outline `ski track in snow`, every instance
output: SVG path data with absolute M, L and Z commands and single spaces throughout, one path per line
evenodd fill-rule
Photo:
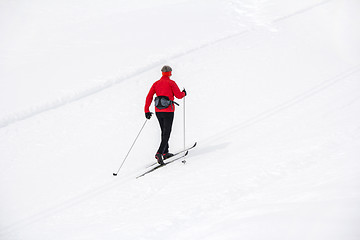
M 55 109 L 80 100 L 85 98 L 96 94 L 115 85 L 132 78 L 159 67 L 159 65 L 164 64 L 171 60 L 177 59 L 192 53 L 225 41 L 231 39 L 242 36 L 251 32 L 251 30 L 245 30 L 240 32 L 239 32 L 208 42 L 201 45 L 182 52 L 155 62 L 149 65 L 140 68 L 119 78 L 109 80 L 102 84 L 95 87 L 84 90 L 84 91 L 72 94 L 47 103 L 43 105 L 31 108 L 29 110 L 11 115 L 0 120 L 0 128 L 3 128 L 9 125 L 35 116 L 40 114 L 44 112 L 50 111 Z M 295 12 L 275 19 L 274 18 L 273 23 L 277 23 L 288 19 L 295 16 L 302 14 L 333 1 L 334 0 L 325 0 L 325 1 L 318 3 Z
M 127 183 L 128 181 L 133 179 L 133 175 L 129 177 L 121 177 L 122 182 L 119 185 L 119 181 L 114 180 L 106 183 L 101 186 L 83 193 L 57 205 L 53 206 L 38 213 L 23 219 L 4 227 L 1 229 L 0 236 L 2 235 L 5 236 L 17 230 L 28 226 L 47 218 L 52 216 L 69 208 L 77 205 L 88 199 L 90 199 L 102 194 L 114 188 L 114 187 L 118 187 Z
M 336 84 L 346 79 L 360 71 L 360 63 L 359 65 L 354 66 L 330 79 L 324 81 L 318 85 L 313 87 L 297 96 L 274 107 L 240 123 L 238 123 L 234 126 L 229 127 L 229 129 L 224 131 L 219 135 L 216 135 L 206 140 L 210 142 L 217 139 L 228 136 L 232 134 L 238 130 L 246 128 L 264 120 L 275 115 L 280 112 L 289 108 L 306 100 Z
M 313 9 L 324 5 L 333 1 L 335 0 L 326 0 L 324 1 L 319 3 L 300 10 L 288 15 L 281 17 L 278 18 L 274 20 L 274 23 L 280 22 L 282 21 L 290 18 L 304 13 L 309 11 Z

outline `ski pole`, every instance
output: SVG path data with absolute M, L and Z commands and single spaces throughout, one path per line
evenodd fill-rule
M 185 117 L 185 96 L 183 99 L 183 148 L 185 151 L 186 145 L 186 137 L 185 139 L 186 132 Z M 183 163 L 185 164 L 186 163 L 185 156 L 182 162 Z
M 142 127 L 141 128 L 140 132 L 139 132 L 131 146 L 122 163 L 116 173 L 113 173 L 113 176 L 117 176 L 117 175 L 122 167 L 124 163 L 132 149 L 135 144 L 135 143 L 137 140 L 145 125 L 148 120 L 149 119 L 146 119 Z

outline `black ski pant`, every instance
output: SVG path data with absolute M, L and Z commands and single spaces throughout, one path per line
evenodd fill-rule
M 171 133 L 174 116 L 174 112 L 156 112 L 156 115 L 160 125 L 161 131 L 161 142 L 158 151 L 158 153 L 164 154 L 169 152 L 169 145 L 168 143 L 170 136 Z

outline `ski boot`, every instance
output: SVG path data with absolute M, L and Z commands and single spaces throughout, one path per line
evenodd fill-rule
M 162 154 L 158 153 L 155 155 L 155 157 L 157 160 L 157 161 L 160 165 L 164 165 L 163 158 Z
M 173 154 L 168 152 L 168 153 L 163 154 L 163 158 L 164 160 L 169 158 L 175 155 Z

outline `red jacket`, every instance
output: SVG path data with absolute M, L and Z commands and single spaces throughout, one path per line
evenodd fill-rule
M 144 109 L 145 113 L 150 112 L 149 108 L 151 104 L 153 99 L 153 95 L 156 93 L 157 96 L 165 96 L 169 97 L 169 99 L 173 101 L 175 97 L 179 99 L 182 99 L 185 95 L 185 93 L 180 91 L 180 90 L 176 83 L 167 76 L 162 76 L 162 78 L 154 83 L 150 89 L 150 90 L 146 98 L 145 108 Z M 171 105 L 168 108 L 164 109 L 159 109 L 155 107 L 155 111 L 158 112 L 174 112 L 175 108 L 174 104 Z

